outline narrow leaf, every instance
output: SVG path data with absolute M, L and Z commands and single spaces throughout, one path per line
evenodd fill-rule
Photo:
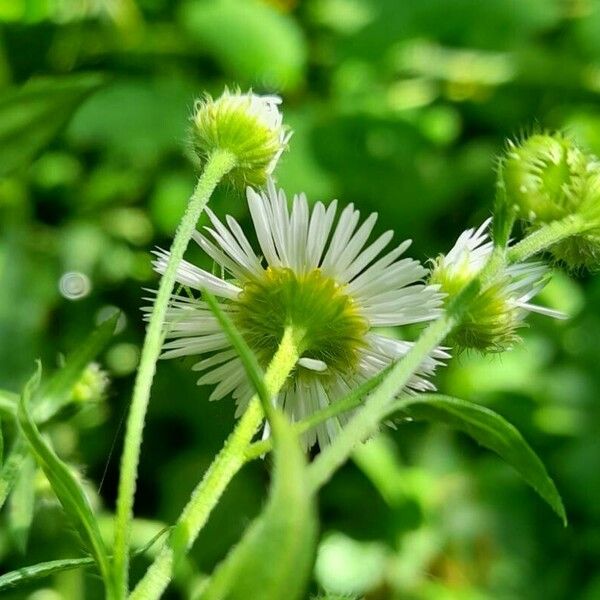
M 36 396 L 38 400 L 34 413 L 36 422 L 45 422 L 54 416 L 70 401 L 72 389 L 78 382 L 86 368 L 104 349 L 113 336 L 119 316 L 117 312 L 98 326 L 67 359 L 65 365 L 51 377 L 47 384 L 41 387 Z
M 35 501 L 35 473 L 36 465 L 33 457 L 29 455 L 24 460 L 21 467 L 10 499 L 8 516 L 9 528 L 14 541 L 19 551 L 24 554 L 26 551 L 29 532 L 33 518 Z
M 399 409 L 405 414 L 414 419 L 442 422 L 468 434 L 483 446 L 495 452 L 518 472 L 523 478 L 551 507 L 566 525 L 567 519 L 564 507 L 560 495 L 541 460 L 531 448 L 516 428 L 502 417 L 489 409 L 470 402 L 451 397 L 434 394 L 421 394 L 408 399 L 399 400 L 390 407 L 389 413 Z
M 302 597 L 310 574 L 316 541 L 317 525 L 313 500 L 307 481 L 305 460 L 296 436 L 280 411 L 275 411 L 271 423 L 276 439 L 274 472 L 271 495 L 263 513 L 252 523 L 240 542 L 230 553 L 216 571 L 200 595 L 199 600 L 280 600 L 296 600 Z
M 18 477 L 23 462 L 29 453 L 28 446 L 20 434 L 17 438 L 0 471 L 0 509 L 3 506 L 8 496 L 12 490 Z
M 49 561 L 30 566 L 24 567 L 4 574 L 0 576 L 0 592 L 21 584 L 28 584 L 38 579 L 53 575 L 61 572 L 77 568 L 93 565 L 95 561 L 91 558 L 77 558 L 75 559 L 68 559 Z
M 47 444 L 40 434 L 29 411 L 29 403 L 32 395 L 38 387 L 41 374 L 41 369 L 38 362 L 38 368 L 25 387 L 19 403 L 18 414 L 19 425 L 38 463 L 42 468 L 65 511 L 75 525 L 87 548 L 94 558 L 103 577 L 108 582 L 108 556 L 94 515 L 86 496 L 79 483 L 66 465 Z
M 32 81 L 19 88 L 6 91 L 0 95 L 0 176 L 3 176 L 28 163 L 58 134 L 83 100 L 103 83 L 101 77 L 94 75 L 79 75 L 62 78 L 48 78 Z

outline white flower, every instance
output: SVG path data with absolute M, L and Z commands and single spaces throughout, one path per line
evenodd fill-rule
M 209 95 L 195 103 L 191 141 L 197 155 L 203 161 L 213 152 L 219 150 L 229 152 L 235 156 L 237 164 L 230 174 L 230 178 L 239 185 L 250 185 L 262 186 L 273 171 L 291 136 L 291 132 L 283 125 L 283 117 L 279 109 L 282 99 L 274 95 L 261 96 L 252 93 L 230 92 L 227 88 L 219 98 L 213 100 Z
M 545 263 L 529 261 L 524 263 L 509 265 L 496 277 L 483 288 L 453 335 L 453 340 L 456 344 L 465 348 L 474 348 L 489 352 L 500 352 L 509 348 L 519 339 L 516 332 L 530 311 L 556 318 L 566 318 L 563 313 L 530 302 L 541 290 L 547 282 L 549 272 Z M 470 229 L 462 233 L 453 247 L 446 255 L 442 255 L 434 261 L 429 282 L 437 284 L 450 297 L 456 294 L 470 281 L 479 274 L 493 251 L 493 244 L 489 238 L 488 231 L 491 219 L 487 219 L 478 229 Z
M 256 254 L 237 221 L 228 215 L 225 225 L 210 211 L 211 227 L 205 227 L 206 235 L 196 232 L 194 239 L 230 278 L 216 276 L 185 261 L 179 265 L 178 282 L 197 291 L 205 289 L 221 298 L 222 304 L 265 368 L 275 352 L 287 323 L 303 332 L 301 358 L 276 400 L 293 421 L 299 421 L 347 394 L 352 389 L 407 353 L 412 344 L 375 331 L 374 327 L 390 327 L 432 320 L 440 314 L 442 301 L 436 286 L 425 285 L 422 281 L 427 272 L 416 260 L 400 257 L 410 245 L 409 240 L 380 256 L 394 235 L 389 230 L 367 246 L 378 215 L 372 214 L 359 226 L 360 213 L 351 204 L 342 211 L 335 225 L 337 201 L 326 207 L 319 202 L 310 210 L 305 195 L 295 196 L 290 213 L 285 195 L 269 181 L 267 192 L 260 195 L 249 188 L 246 196 L 262 256 Z M 239 358 L 204 301 L 179 295 L 174 297 L 167 317 L 168 327 L 163 358 L 205 355 L 192 369 L 205 372 L 197 384 L 217 384 L 210 398 L 216 400 L 232 393 L 238 404 L 238 415 L 244 410 L 254 392 Z M 441 359 L 449 356 L 437 349 L 422 365 L 408 385 L 409 390 L 420 391 L 435 389 L 428 379 Z M 317 440 L 321 447 L 329 442 L 348 418 L 348 414 L 329 420 L 305 436 L 305 445 L 310 448 Z M 163 274 L 168 258 L 168 252 L 159 250 L 153 266 Z

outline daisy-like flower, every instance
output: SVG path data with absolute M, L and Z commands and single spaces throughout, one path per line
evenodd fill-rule
M 290 213 L 285 195 L 269 181 L 267 192 L 260 195 L 249 188 L 247 198 L 262 257 L 255 252 L 239 224 L 229 215 L 223 224 L 212 212 L 208 212 L 212 225 L 194 236 L 195 241 L 223 270 L 227 277 L 219 277 L 184 261 L 179 265 L 178 282 L 194 290 L 208 290 L 217 297 L 265 368 L 276 352 L 285 328 L 290 325 L 301 333 L 299 361 L 275 401 L 293 421 L 301 420 L 345 395 L 356 386 L 406 354 L 412 346 L 410 342 L 398 340 L 374 329 L 430 321 L 441 313 L 442 298 L 435 287 L 422 282 L 427 271 L 418 261 L 401 257 L 411 243 L 407 241 L 381 255 L 394 236 L 389 230 L 367 246 L 377 215 L 372 213 L 359 227 L 360 214 L 351 204 L 342 211 L 336 224 L 337 201 L 327 207 L 318 202 L 311 211 L 304 195 L 294 197 Z M 244 411 L 254 391 L 235 350 L 203 300 L 178 295 L 173 297 L 167 319 L 168 329 L 163 358 L 199 355 L 203 358 L 191 368 L 204 372 L 197 384 L 216 384 L 210 399 L 217 400 L 231 393 L 237 402 L 237 416 Z M 305 435 L 304 446 L 327 445 L 348 418 L 348 414 L 329 420 Z M 422 365 L 408 385 L 408 390 L 421 391 L 435 389 L 428 378 L 446 354 L 438 349 Z M 154 265 L 158 273 L 164 273 L 168 252 L 159 249 Z
M 230 92 L 227 88 L 219 98 L 213 99 L 209 96 L 197 101 L 192 121 L 191 141 L 195 153 L 202 162 L 213 152 L 217 150 L 230 152 L 236 159 L 236 166 L 228 176 L 237 184 L 243 186 L 247 185 L 262 186 L 273 171 L 291 136 L 291 132 L 283 125 L 283 119 L 279 107 L 282 99 L 274 95 L 261 96 L 252 93 Z
M 475 349 L 486 352 L 501 352 L 508 349 L 519 340 L 517 332 L 529 312 L 534 312 L 556 318 L 566 318 L 562 313 L 530 302 L 538 294 L 547 282 L 549 271 L 543 262 L 527 262 L 507 266 L 502 273 L 482 289 L 458 327 L 452 334 L 452 340 L 458 347 Z M 487 219 L 478 229 L 470 229 L 462 233 L 453 247 L 446 255 L 442 255 L 433 261 L 429 283 L 438 284 L 441 290 L 447 294 L 449 298 L 455 295 L 470 281 L 477 276 L 486 263 L 493 250 L 493 244 L 489 238 L 488 231 L 491 219 Z

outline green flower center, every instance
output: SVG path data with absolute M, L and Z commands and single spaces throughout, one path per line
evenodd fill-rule
M 262 278 L 252 280 L 245 284 L 235 315 L 236 324 L 246 340 L 265 367 L 275 352 L 287 326 L 292 326 L 299 334 L 300 353 L 302 357 L 323 361 L 328 367 L 327 373 L 350 370 L 357 363 L 360 349 L 364 344 L 364 336 L 368 329 L 367 321 L 361 316 L 355 303 L 333 279 L 326 276 L 318 269 L 302 276 L 287 268 L 273 268 L 269 267 Z

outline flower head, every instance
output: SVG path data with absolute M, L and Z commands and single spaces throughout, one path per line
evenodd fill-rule
M 260 96 L 252 93 L 230 92 L 227 88 L 219 98 L 213 99 L 209 96 L 196 102 L 192 123 L 191 141 L 195 153 L 203 162 L 213 151 L 222 150 L 232 153 L 236 159 L 236 166 L 229 175 L 233 181 L 242 187 L 246 185 L 262 186 L 273 171 L 290 138 L 291 134 L 282 123 L 282 115 L 278 108 L 282 100 L 277 96 Z
M 359 226 L 360 214 L 351 204 L 342 211 L 336 224 L 337 202 L 333 202 L 327 207 L 318 202 L 311 211 L 304 195 L 294 197 L 290 213 L 285 195 L 269 182 L 267 193 L 259 194 L 248 188 L 248 203 L 262 257 L 256 253 L 238 223 L 229 215 L 224 224 L 210 211 L 211 226 L 193 238 L 229 277 L 217 277 L 185 261 L 179 266 L 178 281 L 193 290 L 208 290 L 216 295 L 264 367 L 274 355 L 286 327 L 291 325 L 299 335 L 300 360 L 276 400 L 293 420 L 300 420 L 346 394 L 355 386 L 406 354 L 412 345 L 372 329 L 379 327 L 390 327 L 431 320 L 440 314 L 441 298 L 435 286 L 428 286 L 421 282 L 427 271 L 416 261 L 401 257 L 411 243 L 405 242 L 380 256 L 393 237 L 390 231 L 366 245 L 378 217 L 373 213 Z M 205 372 L 198 384 L 217 384 L 210 399 L 219 399 L 231 393 L 238 403 L 238 413 L 244 410 L 253 392 L 240 360 L 205 303 L 200 299 L 174 296 L 167 320 L 169 325 L 163 358 L 191 355 L 204 355 L 192 369 Z M 407 387 L 412 390 L 431 390 L 434 386 L 427 380 L 446 353 L 439 350 L 424 362 Z M 335 434 L 348 415 L 330 419 L 305 436 L 305 445 L 326 444 Z M 158 250 L 154 268 L 159 272 L 164 271 L 168 254 Z
M 527 262 L 506 267 L 503 272 L 481 290 L 452 336 L 454 344 L 462 348 L 471 348 L 486 352 L 501 352 L 509 348 L 519 339 L 517 332 L 529 312 L 535 312 L 562 319 L 562 313 L 529 302 L 546 284 L 547 268 L 542 262 Z M 441 290 L 451 297 L 455 295 L 478 274 L 486 263 L 493 249 L 493 244 L 489 240 L 487 231 L 491 220 L 487 220 L 477 229 L 470 229 L 462 233 L 453 247 L 446 255 L 442 255 L 433 261 L 430 278 L 430 282 L 439 285 Z

